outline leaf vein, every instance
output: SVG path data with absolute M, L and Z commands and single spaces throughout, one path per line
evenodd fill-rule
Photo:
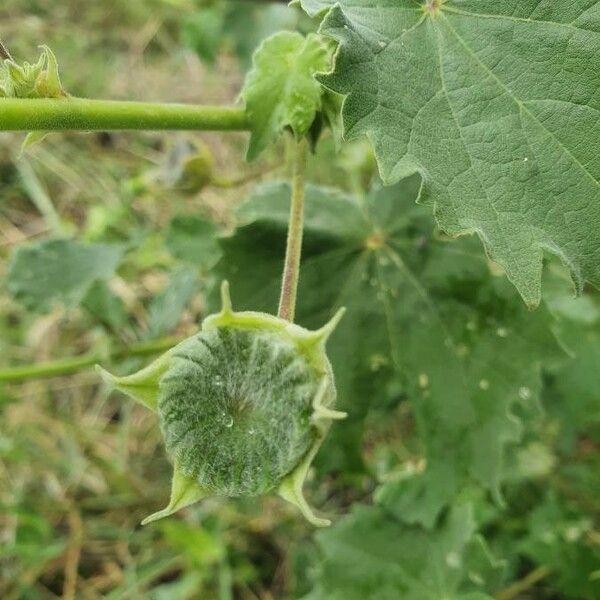
M 596 186 L 600 188 L 600 183 L 587 169 L 571 152 L 552 131 L 551 131 L 529 110 L 524 102 L 514 95 L 511 89 L 484 63 L 479 58 L 458 33 L 446 18 L 444 18 L 445 23 L 461 45 L 481 68 L 490 75 L 515 103 L 535 121 L 543 130 L 547 132 L 581 170 Z

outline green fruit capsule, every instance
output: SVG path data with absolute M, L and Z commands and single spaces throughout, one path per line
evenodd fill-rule
M 257 496 L 276 490 L 281 497 L 297 506 L 311 523 L 318 526 L 328 525 L 330 521 L 316 517 L 302 495 L 302 487 L 310 465 L 333 419 L 345 418 L 346 414 L 333 410 L 336 394 L 332 369 L 325 351 L 325 344 L 343 314 L 343 309 L 319 331 L 310 331 L 272 315 L 256 312 L 233 312 L 227 285 L 225 281 L 222 287 L 222 312 L 205 318 L 200 332 L 177 345 L 138 373 L 125 377 L 116 377 L 100 369 L 105 380 L 158 414 L 167 452 L 174 465 L 171 500 L 165 509 L 146 518 L 143 523 L 154 521 L 210 495 L 231 496 Z

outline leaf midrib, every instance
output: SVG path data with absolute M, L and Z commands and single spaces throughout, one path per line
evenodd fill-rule
M 443 68 L 441 44 L 439 42 L 439 30 L 433 25 L 435 31 L 437 52 L 438 57 L 440 80 L 442 90 L 454 122 L 458 131 L 459 136 L 468 158 L 472 173 L 475 178 L 487 201 L 488 206 L 492 209 L 498 222 L 500 221 L 500 215 L 495 205 L 488 196 L 487 188 L 483 184 L 478 174 L 474 164 L 468 144 L 463 135 L 463 131 L 450 100 L 445 80 L 445 73 Z

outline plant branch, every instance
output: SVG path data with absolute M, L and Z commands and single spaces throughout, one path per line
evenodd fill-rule
M 305 138 L 296 143 L 294 148 L 293 171 L 292 193 L 285 260 L 278 316 L 283 319 L 293 322 L 294 318 L 300 266 L 303 233 L 304 215 L 305 178 L 307 151 L 307 142 Z
M 213 187 L 224 189 L 230 189 L 242 186 L 248 183 L 265 176 L 282 167 L 286 163 L 282 162 L 278 162 L 267 166 L 261 169 L 250 172 L 237 177 L 228 178 L 228 177 L 217 174 L 212 177 L 210 183 Z
M 143 342 L 115 350 L 107 354 L 92 353 L 76 357 L 36 364 L 0 369 L 0 382 L 20 382 L 34 379 L 67 375 L 81 371 L 98 363 L 106 361 L 117 361 L 126 357 L 156 354 L 167 350 L 175 345 L 181 340 L 177 338 L 170 337 L 148 342 Z
M 62 600 L 75 600 L 77 592 L 78 568 L 81 557 L 83 538 L 83 524 L 81 515 L 74 506 L 71 506 L 68 516 L 68 520 L 71 537 L 69 545 L 66 554 Z
M 62 99 L 24 99 L 0 98 L 0 130 L 9 131 L 77 131 L 140 130 L 171 130 L 242 131 L 250 129 L 244 108 L 236 107 L 189 105 L 83 99 L 70 97 Z
M 496 600 L 513 600 L 520 596 L 524 592 L 531 588 L 540 581 L 547 577 L 551 571 L 549 567 L 542 565 L 529 573 L 521 579 L 515 582 L 500 592 L 496 596 Z
M 7 60 L 5 59 L 12 60 L 12 56 L 10 54 L 8 50 L 4 45 L 0 39 L 0 59 Z

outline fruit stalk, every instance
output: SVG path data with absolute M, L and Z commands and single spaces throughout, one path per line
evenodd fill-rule
M 295 143 L 293 165 L 292 193 L 286 251 L 278 316 L 293 323 L 294 318 L 300 266 L 304 219 L 305 180 L 307 150 L 307 142 L 305 138 Z
M 43 363 L 0 369 L 0 382 L 18 382 L 40 378 L 69 375 L 83 370 L 105 360 L 115 361 L 132 356 L 142 356 L 161 353 L 172 347 L 178 342 L 179 338 L 170 337 L 153 341 L 139 343 L 111 352 L 108 356 L 95 353 Z

